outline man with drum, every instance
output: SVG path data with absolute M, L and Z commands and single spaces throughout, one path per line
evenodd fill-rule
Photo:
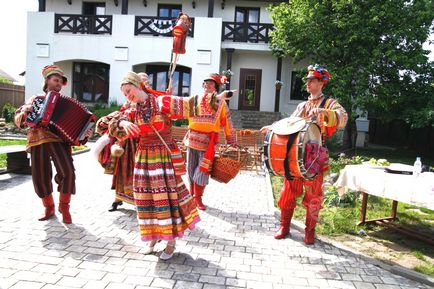
M 67 224 L 72 223 L 69 207 L 71 194 L 75 194 L 75 169 L 73 163 L 71 146 L 65 142 L 57 135 L 51 131 L 48 127 L 38 125 L 29 129 L 27 136 L 27 148 L 31 155 L 31 164 L 32 178 L 36 194 L 41 198 L 45 209 L 45 214 L 38 221 L 45 221 L 55 215 L 55 207 L 52 192 L 53 192 L 51 159 L 55 165 L 57 173 L 54 178 L 58 185 L 59 197 L 59 211 L 63 216 L 63 222 Z M 53 65 L 43 67 L 42 74 L 45 79 L 43 89 L 44 93 L 51 91 L 59 92 L 67 83 L 67 79 L 62 70 L 58 67 Z M 16 111 L 14 121 L 17 126 L 21 128 L 25 128 L 25 123 L 28 113 L 32 111 L 32 103 L 37 96 L 32 96 L 29 100 Z M 86 133 L 87 138 L 91 135 L 92 131 L 90 128 Z
M 305 193 L 302 203 L 306 210 L 305 235 L 304 242 L 309 245 L 314 244 L 315 229 L 318 219 L 319 212 L 322 207 L 323 195 L 322 187 L 323 181 L 323 174 L 329 168 L 324 166 L 315 177 L 311 180 L 303 178 L 285 178 L 278 204 L 281 209 L 281 219 L 280 226 L 274 237 L 280 240 L 289 234 L 291 221 L 296 204 L 296 198 L 302 195 L 304 186 Z M 307 86 L 307 90 L 310 94 L 307 101 L 300 103 L 290 117 L 296 117 L 314 121 L 318 124 L 321 130 L 322 142 L 324 144 L 326 138 L 331 136 L 337 129 L 345 127 L 348 117 L 344 108 L 334 99 L 328 98 L 322 93 L 322 89 L 330 77 L 330 73 L 320 65 L 317 64 L 308 66 L 308 74 L 306 78 Z M 266 126 L 261 129 L 261 133 L 266 133 L 273 126 Z

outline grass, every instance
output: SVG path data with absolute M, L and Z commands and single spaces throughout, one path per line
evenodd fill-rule
M 426 244 L 382 227 L 369 225 L 359 226 L 357 224 L 360 218 L 361 204 L 361 192 L 350 192 L 341 198 L 333 187 L 324 192 L 324 206 L 320 213 L 317 228 L 317 233 L 333 238 L 340 239 L 345 237 L 362 239 L 359 235 L 362 230 L 368 234 L 370 240 L 374 240 L 383 247 L 388 247 L 393 249 L 395 244 L 399 246 L 399 251 L 388 251 L 389 258 L 397 260 L 396 256 L 407 255 L 416 260 L 418 264 L 411 269 L 434 277 L 434 265 L 432 261 L 434 257 L 434 251 Z M 420 208 L 404 203 L 398 203 L 397 213 L 399 218 L 395 223 L 424 233 L 431 236 L 434 234 L 434 211 L 424 208 Z M 331 162 L 330 167 L 332 172 L 337 172 L 346 165 L 356 163 L 373 158 L 384 158 L 393 163 L 413 164 L 415 157 L 413 153 L 404 152 L 400 150 L 365 150 L 357 149 L 357 157 L 349 158 L 340 158 Z M 373 219 L 391 215 L 391 201 L 370 195 L 367 210 L 367 219 Z M 283 177 L 272 176 L 271 179 L 275 205 L 280 196 L 280 191 L 283 184 Z M 297 206 L 294 212 L 294 218 L 304 223 L 306 211 L 302 204 L 302 196 L 297 201 Z M 377 256 L 375 248 L 366 248 L 366 252 L 372 256 Z M 426 158 L 424 163 L 433 166 L 434 160 Z M 347 155 L 354 156 L 354 152 Z M 382 256 L 378 258 L 384 259 L 386 257 Z
M 4 140 L 0 139 L 0 146 L 19 145 L 26 145 L 26 140 Z M 6 154 L 0 154 L 0 168 L 5 168 L 6 166 Z M 83 146 L 73 146 L 72 148 L 73 152 L 81 151 L 82 150 L 87 149 L 87 146 L 81 145 Z

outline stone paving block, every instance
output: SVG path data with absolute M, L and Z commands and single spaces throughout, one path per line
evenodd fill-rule
M 154 278 L 154 279 L 151 284 L 151 286 L 155 287 L 166 288 L 173 288 L 176 281 L 174 280 L 162 278 Z
M 105 289 L 109 283 L 110 282 L 104 281 L 97 280 L 99 281 L 93 280 L 89 280 L 83 288 L 84 289 Z
M 82 288 L 88 281 L 88 280 L 75 277 L 62 277 L 57 283 L 56 285 L 69 287 Z
M 109 283 L 105 289 L 134 289 L 135 287 L 135 285 L 119 283 Z
M 380 278 L 383 282 L 383 283 L 387 284 L 398 285 L 402 284 L 402 280 L 398 279 L 400 278 L 384 277 L 380 277 Z
M 226 286 L 242 287 L 242 288 L 246 287 L 247 282 L 246 280 L 242 280 L 235 278 L 227 278 L 226 281 Z
M 239 272 L 250 272 L 250 265 L 234 264 L 227 264 L 225 269 L 232 270 Z
M 17 271 L 17 270 L 5 268 L 0 268 L 0 278 L 7 278 L 16 273 Z
M 146 275 L 148 276 L 160 278 L 169 279 L 173 276 L 175 272 L 165 269 L 150 269 Z
M 57 273 L 60 275 L 64 276 L 73 277 L 77 276 L 81 271 L 80 269 L 68 267 L 61 267 Z
M 38 277 L 37 281 L 48 284 L 56 284 L 63 276 L 57 273 L 56 274 L 48 273 L 43 273 Z
M 173 288 L 176 289 L 201 289 L 203 288 L 203 284 L 201 283 L 191 282 L 185 281 L 181 281 L 181 280 L 176 282 Z
M 9 288 L 12 289 L 38 289 L 43 287 L 44 285 L 44 283 L 39 282 L 23 281 L 19 281 L 11 287 Z
M 200 274 L 196 273 L 175 273 L 172 277 L 172 279 L 177 280 L 183 281 L 187 281 L 197 283 L 200 277 Z
M 279 275 L 275 275 L 263 274 L 262 277 L 262 281 L 267 282 L 273 283 L 273 285 L 283 283 L 283 277 Z
M 31 271 L 33 271 L 43 273 L 55 273 L 60 270 L 59 266 L 54 265 L 40 264 L 31 269 Z
M 255 281 L 247 281 L 247 288 L 254 289 L 271 289 L 273 288 L 273 284 L 271 283 Z
M 307 286 L 308 284 L 308 279 L 306 278 L 293 277 L 283 276 L 283 282 L 281 283 L 292 285 L 300 285 Z
M 332 280 L 328 280 L 330 287 L 334 288 L 345 289 L 355 289 L 355 288 L 354 284 L 350 281 Z
M 227 278 L 220 276 L 215 276 L 205 275 L 201 275 L 199 279 L 199 282 L 206 283 L 221 285 L 224 285 L 225 283 L 225 279 Z
M 154 279 L 153 277 L 137 276 L 128 276 L 123 282 L 123 283 L 137 285 L 150 286 Z
M 106 281 L 112 283 L 112 282 L 117 283 L 122 283 L 127 277 L 127 275 L 126 274 L 118 273 L 106 273 L 104 277 L 103 276 L 102 281 Z
M 374 285 L 371 283 L 355 281 L 353 283 L 356 288 L 359 289 L 376 289 Z
M 77 267 L 81 269 L 98 270 L 103 270 L 103 269 L 106 265 L 103 263 L 99 263 L 87 261 L 82 261 Z
M 401 289 L 400 286 L 396 285 L 384 284 L 374 284 L 375 288 L 378 289 Z
M 227 289 L 226 286 L 222 285 L 210 284 L 204 284 L 203 289 Z
M 88 270 L 82 270 L 76 277 L 83 279 L 96 280 L 100 280 L 108 273 L 104 271 Z
M 361 277 L 359 277 L 361 276 L 356 274 L 340 273 L 342 280 L 353 281 L 362 281 Z

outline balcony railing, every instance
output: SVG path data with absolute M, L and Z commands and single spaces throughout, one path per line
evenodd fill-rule
M 146 16 L 135 16 L 135 22 L 134 35 L 147 35 L 160 36 L 171 37 L 173 28 L 176 23 L 177 18 L 169 18 Z M 194 37 L 194 18 L 190 18 L 192 24 L 189 30 L 188 36 Z
M 255 23 L 251 23 L 227 22 L 223 22 L 222 33 L 222 41 L 244 42 L 255 43 L 267 43 L 270 41 L 269 34 L 274 28 L 273 24 Z
M 55 33 L 66 32 L 76 34 L 78 33 L 83 34 L 112 34 L 112 15 L 88 15 L 66 14 L 55 14 Z

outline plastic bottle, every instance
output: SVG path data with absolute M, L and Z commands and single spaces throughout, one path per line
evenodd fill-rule
M 415 176 L 419 176 L 422 170 L 422 164 L 420 158 L 421 157 L 417 157 L 415 163 L 414 161 L 413 174 Z

